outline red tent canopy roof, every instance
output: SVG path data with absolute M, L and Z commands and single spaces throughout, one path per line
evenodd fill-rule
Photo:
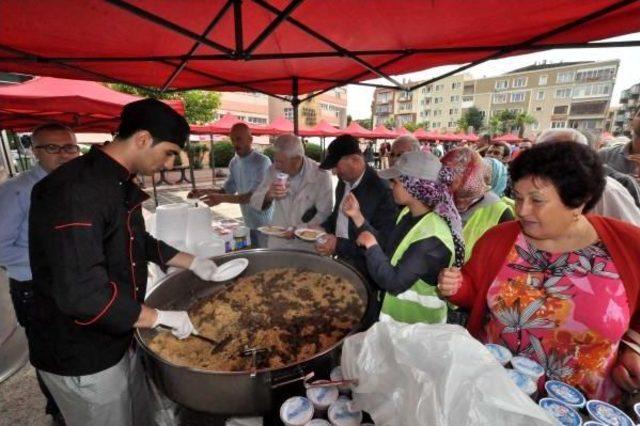
M 1 3 L 2 29 L 0 33 L 0 68 L 4 71 L 93 80 L 121 81 L 143 86 L 185 89 L 199 88 L 236 91 L 262 91 L 271 94 L 293 94 L 295 76 L 299 93 L 306 93 L 378 77 L 411 72 L 443 65 L 481 61 L 555 47 L 570 46 L 640 31 L 640 2 L 609 0 L 545 0 L 524 2 L 520 0 L 478 0 L 461 7 L 457 0 L 426 1 L 422 0 L 370 0 L 364 10 L 361 0 L 326 1 L 259 0 L 239 2 L 198 0 L 115 2 L 56 0 L 6 0 Z M 498 11 L 518 10 L 506 19 Z M 47 25 L 32 24 L 47 21 Z
M 373 129 L 372 134 L 373 132 L 373 137 L 377 138 L 386 139 L 392 139 L 398 136 L 395 132 L 389 129 L 382 124 L 379 124 Z
M 300 129 L 298 133 L 302 136 L 307 136 L 326 137 L 337 136 L 344 133 L 337 129 L 324 120 L 322 120 L 312 128 L 306 129 Z
M 275 134 L 293 133 L 293 122 L 281 116 L 272 121 L 266 128 L 266 130 L 271 131 Z
M 345 129 L 341 130 L 341 133 L 345 133 L 357 138 L 373 138 L 375 134 L 371 131 L 363 127 L 356 121 L 352 121 Z
M 504 134 L 506 135 L 494 136 L 492 140 L 494 141 L 511 142 L 517 142 L 523 140 L 523 139 L 513 134 Z
M 413 132 L 413 136 L 419 140 L 424 140 L 429 139 L 429 135 L 427 131 L 423 128 L 418 128 Z
M 94 82 L 44 77 L 36 77 L 28 81 L 19 84 L 0 87 L 0 128 L 4 128 L 19 131 L 31 130 L 36 126 L 46 122 L 55 121 L 73 128 L 77 131 L 112 131 L 117 128 L 121 111 L 124 105 L 142 98 L 113 90 L 99 83 Z M 180 100 L 170 100 L 165 102 L 182 115 L 184 115 L 184 103 Z

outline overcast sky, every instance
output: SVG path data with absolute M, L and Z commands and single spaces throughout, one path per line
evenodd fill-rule
M 549 62 L 597 61 L 615 59 L 620 59 L 620 67 L 618 71 L 612 99 L 612 105 L 619 104 L 620 92 L 640 81 L 640 47 L 628 47 L 624 48 L 578 49 L 559 49 L 490 61 L 471 68 L 466 71 L 476 78 L 496 76 L 524 66 L 545 60 Z M 348 104 L 347 111 L 354 119 L 371 118 L 371 103 L 374 89 L 369 87 L 348 85 Z M 461 65 L 439 67 L 419 72 L 407 74 L 398 77 L 410 78 L 412 81 L 423 80 L 434 77 L 454 69 Z M 618 41 L 627 40 L 640 40 L 640 32 L 610 39 Z M 390 84 L 385 80 L 374 80 L 375 83 Z

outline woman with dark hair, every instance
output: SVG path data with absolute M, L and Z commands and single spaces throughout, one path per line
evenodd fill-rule
M 640 330 L 640 309 L 638 305 L 640 278 L 640 228 L 614 219 L 586 214 L 600 198 L 605 184 L 602 166 L 597 154 L 586 146 L 567 141 L 537 144 L 514 160 L 509 170 L 514 186 L 517 220 L 499 225 L 487 232 L 477 243 L 472 257 L 462 270 L 446 269 L 439 275 L 438 286 L 443 296 L 449 296 L 451 302 L 471 310 L 468 326 L 470 333 L 484 342 L 505 345 L 512 353 L 533 359 L 545 368 L 547 379 L 557 379 L 578 387 L 591 399 L 619 401 L 622 391 L 634 392 L 640 389 L 640 355 L 629 347 L 620 346 L 624 335 L 633 340 L 634 330 Z
M 356 198 L 351 193 L 343 205 L 343 210 L 353 221 L 358 228 L 357 244 L 365 248 L 367 270 L 380 289 L 386 292 L 380 314 L 380 320 L 393 320 L 405 323 L 445 323 L 447 319 L 447 304 L 439 296 L 435 285 L 439 272 L 444 268 L 452 265 L 461 266 L 464 258 L 464 246 L 461 233 L 461 222 L 448 189 L 452 179 L 452 171 L 446 167 L 432 154 L 412 150 L 401 155 L 393 167 L 378 173 L 381 178 L 391 180 L 394 201 L 405 207 L 399 215 L 395 227 L 387 238 L 386 244 L 382 248 L 374 235 L 375 231 L 365 221 Z
M 483 158 L 473 149 L 466 147 L 461 147 L 448 152 L 441 160 L 443 164 L 453 170 L 453 182 L 451 186 L 456 207 L 461 217 L 463 225 L 463 234 L 465 245 L 465 260 L 470 258 L 475 242 L 487 231 L 497 224 L 514 219 L 511 207 L 497 195 L 491 191 L 491 187 L 485 183 Z

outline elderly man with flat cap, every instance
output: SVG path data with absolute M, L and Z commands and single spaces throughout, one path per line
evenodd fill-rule
M 182 253 L 149 235 L 145 228 L 140 204 L 150 197 L 132 181 L 136 173 L 151 175 L 164 167 L 171 168 L 175 157 L 184 146 L 189 134 L 189 127 L 184 118 L 159 100 L 146 99 L 125 105 L 115 141 L 103 147 L 95 147 L 88 153 L 59 167 L 34 186 L 29 221 L 30 260 L 33 278 L 33 311 L 30 325 L 27 329 L 31 361 L 53 395 L 68 425 L 128 425 L 133 423 L 133 415 L 143 413 L 148 407 L 133 407 L 133 376 L 130 372 L 132 339 L 134 328 L 168 327 L 179 339 L 188 337 L 194 330 L 187 313 L 183 311 L 160 311 L 144 305 L 147 280 L 147 262 L 151 261 L 165 268 L 169 266 L 190 269 L 201 279 L 210 281 L 217 268 L 212 261 Z
M 329 234 L 324 243 L 316 246 L 317 251 L 324 255 L 336 255 L 340 259 L 349 263 L 366 276 L 367 274 L 366 259 L 363 250 L 356 245 L 357 236 L 361 230 L 347 217 L 342 208 L 344 202 L 348 194 L 352 193 L 360 204 L 362 213 L 368 225 L 378 231 L 377 237 L 384 242 L 395 225 L 397 210 L 388 183 L 381 179 L 372 167 L 367 164 L 360 150 L 358 140 L 350 135 L 340 135 L 328 146 L 328 154 L 320 167 L 324 169 L 330 169 L 340 179 L 335 191 L 335 205 L 330 217 L 321 225 Z

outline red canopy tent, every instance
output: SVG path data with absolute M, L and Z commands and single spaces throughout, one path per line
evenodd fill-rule
M 505 135 L 495 136 L 492 139 L 492 141 L 499 141 L 511 143 L 518 142 L 522 141 L 523 139 L 513 134 L 503 134 Z
M 279 134 L 292 133 L 294 129 L 293 122 L 283 117 L 279 117 L 274 120 L 267 126 L 266 125 L 265 131 L 271 132 L 270 134 L 278 135 Z
M 394 128 L 394 132 L 399 136 L 406 135 L 412 135 L 412 133 L 404 127 L 402 126 L 400 126 L 395 129 Z
M 424 128 L 417 128 L 413 133 L 413 135 L 416 139 L 421 140 L 425 140 L 430 139 L 429 134 Z
M 42 123 L 57 122 L 68 126 L 78 131 L 112 132 L 117 128 L 121 111 L 124 105 L 142 98 L 113 90 L 99 83 L 94 82 L 44 77 L 37 77 L 23 83 L 0 87 L 0 128 L 17 131 L 27 131 Z M 184 116 L 184 104 L 180 99 L 164 101 Z
M 322 120 L 313 127 L 306 129 L 300 129 L 299 133 L 301 136 L 318 137 L 335 137 L 343 133 L 343 132 L 336 128 L 332 126 L 324 120 Z
M 350 135 L 357 138 L 366 138 L 370 139 L 375 137 L 373 132 L 363 127 L 356 121 L 352 121 L 346 128 L 341 130 L 341 133 Z
M 393 139 L 397 137 L 398 135 L 394 131 L 390 130 L 382 124 L 380 124 L 374 128 L 372 132 L 373 133 L 372 137 L 379 139 Z
M 634 40 L 591 44 L 587 42 L 640 31 L 640 2 L 619 0 L 545 0 L 526 2 L 518 0 L 479 0 L 462 6 L 455 0 L 428 2 L 421 0 L 370 0 L 365 11 L 360 0 L 319 2 L 307 0 L 276 0 L 218 1 L 184 0 L 180 2 L 141 0 L 134 3 L 120 0 L 78 2 L 69 0 L 5 0 L 0 5 L 3 30 L 0 34 L 0 70 L 79 79 L 113 81 L 168 90 L 200 89 L 261 92 L 293 102 L 295 123 L 299 103 L 334 87 L 375 78 L 385 78 L 390 84 L 380 86 L 412 90 L 480 63 L 502 57 L 553 48 L 632 46 L 640 43 Z M 411 87 L 399 82 L 390 76 L 443 65 L 463 63 L 467 65 Z M 495 10 L 518 10 L 506 20 Z M 32 22 L 47 22 L 46 26 L 34 26 Z M 299 94 L 312 93 L 304 98 Z
M 460 133 L 461 140 L 465 140 L 471 142 L 475 142 L 480 138 L 475 134 L 466 134 L 462 133 L 461 135 Z

